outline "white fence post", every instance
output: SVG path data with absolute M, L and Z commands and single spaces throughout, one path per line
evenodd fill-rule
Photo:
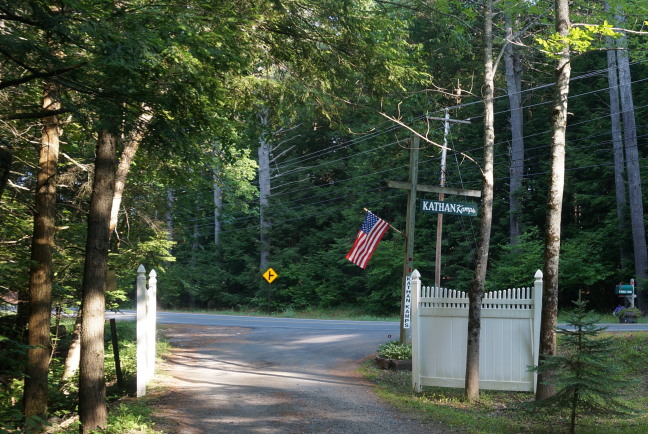
M 543 275 L 542 271 L 538 269 L 534 276 L 535 279 L 533 293 L 534 306 L 533 328 L 533 357 L 534 365 L 538 367 L 539 359 L 539 349 L 540 331 L 541 323 L 542 301 L 543 279 Z M 533 388 L 535 394 L 537 387 L 537 372 L 534 372 Z
M 154 377 L 156 354 L 156 305 L 157 277 L 156 270 L 151 270 L 149 277 L 149 287 L 147 293 L 147 319 L 148 325 L 147 330 L 147 360 L 148 364 L 147 369 L 147 382 Z
M 412 384 L 415 392 L 419 392 L 423 389 L 420 380 L 420 335 L 421 335 L 418 316 L 419 314 L 419 302 L 421 282 L 419 270 L 414 270 L 411 274 L 411 313 L 412 335 Z
M 137 270 L 136 300 L 137 304 L 137 325 L 136 323 L 137 337 L 136 361 L 137 369 L 136 380 L 137 382 L 136 393 L 138 397 L 145 395 L 146 391 L 147 375 L 146 376 L 147 366 L 147 339 L 146 306 L 146 271 L 143 265 L 140 265 Z

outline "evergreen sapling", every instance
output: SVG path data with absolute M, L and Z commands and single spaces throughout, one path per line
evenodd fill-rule
M 632 408 L 620 401 L 619 395 L 623 388 L 635 382 L 622 377 L 618 366 L 609 354 L 614 354 L 615 344 L 612 337 L 601 337 L 600 333 L 607 328 L 595 325 L 601 317 L 585 310 L 586 301 L 573 301 L 577 308 L 568 314 L 566 321 L 570 327 L 563 328 L 559 327 L 556 331 L 563 337 L 560 342 L 563 350 L 558 356 L 545 355 L 542 365 L 530 368 L 537 372 L 551 372 L 551 383 L 557 391 L 554 396 L 532 403 L 532 409 L 543 409 L 556 413 L 568 411 L 570 415 L 570 433 L 574 433 L 578 416 L 583 414 L 606 415 L 620 415 L 632 412 Z

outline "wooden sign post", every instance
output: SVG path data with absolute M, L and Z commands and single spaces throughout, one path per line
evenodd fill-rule
M 406 214 L 406 248 L 402 282 L 400 328 L 400 343 L 411 343 L 411 331 L 409 327 L 409 323 L 406 319 L 407 293 L 407 279 L 413 269 L 413 258 L 415 225 L 416 195 L 418 191 L 436 193 L 440 195 L 441 202 L 446 194 L 450 194 L 474 197 L 481 197 L 481 191 L 445 187 L 445 153 L 447 149 L 447 138 L 450 122 L 469 123 L 469 121 L 449 119 L 449 115 L 446 110 L 446 118 L 427 117 L 431 120 L 444 120 L 446 124 L 444 135 L 442 174 L 442 186 L 418 185 L 418 172 L 420 139 L 417 135 L 411 140 L 408 182 L 388 181 L 387 186 L 408 191 L 408 202 Z M 439 213 L 439 223 L 437 231 L 437 253 L 435 273 L 440 278 L 440 241 L 442 214 Z

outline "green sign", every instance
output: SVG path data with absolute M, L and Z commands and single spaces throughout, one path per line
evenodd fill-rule
M 618 295 L 632 295 L 634 291 L 633 290 L 633 285 L 627 284 L 619 284 L 621 285 L 616 285 L 615 290 L 615 294 Z
M 421 201 L 421 211 L 426 212 L 440 214 L 446 214 L 466 216 L 477 216 L 478 208 L 477 204 L 473 203 L 460 203 L 432 200 L 424 200 Z

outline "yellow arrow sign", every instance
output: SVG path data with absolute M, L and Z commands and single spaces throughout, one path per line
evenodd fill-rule
M 263 275 L 263 276 L 268 283 L 272 283 L 278 276 L 278 275 L 273 268 L 269 268 Z

